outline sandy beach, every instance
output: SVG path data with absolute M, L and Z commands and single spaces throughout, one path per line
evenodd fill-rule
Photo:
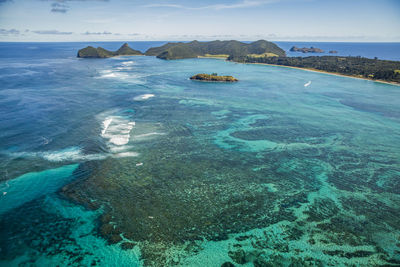
M 263 63 L 241 63 L 243 64 L 247 64 L 266 65 L 270 66 L 283 67 L 297 69 L 307 71 L 322 73 L 332 75 L 344 77 L 353 78 L 371 81 L 381 83 L 393 85 L 400 86 L 400 84 L 395 82 L 391 82 L 380 80 L 376 80 L 363 77 L 354 76 L 337 73 L 329 72 L 316 69 L 307 68 L 303 68 L 291 66 L 280 65 Z M 241 62 L 236 62 L 239 63 Z

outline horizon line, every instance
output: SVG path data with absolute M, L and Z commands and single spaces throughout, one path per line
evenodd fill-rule
M 201 42 L 218 41 L 232 41 L 249 42 L 253 42 L 261 40 L 272 42 L 294 42 L 307 43 L 311 42 L 326 43 L 400 43 L 400 39 L 399 41 L 315 41 L 311 40 L 307 41 L 301 40 L 279 40 L 257 39 L 252 40 L 230 39 L 193 39 L 189 40 L 103 40 L 105 41 L 100 40 L 96 40 L 92 41 L 88 40 L 76 41 L 56 41 L 58 40 L 50 41 L 15 41 L 17 40 L 11 41 L 4 41 L 0 40 L 0 43 L 71 43 L 94 42 L 103 42 L 101 43 L 110 42 L 184 42 L 197 41 Z

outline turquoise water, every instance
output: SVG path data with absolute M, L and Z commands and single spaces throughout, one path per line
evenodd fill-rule
M 76 59 L 75 54 L 79 44 L 25 44 L 22 56 L 2 56 L 0 80 L 0 266 L 220 266 L 227 261 L 239 266 L 375 266 L 400 265 L 400 87 L 368 81 L 281 67 L 239 64 L 212 59 L 194 59 L 167 61 L 142 56 L 92 60 Z M 188 77 L 202 72 L 236 76 L 240 81 L 234 84 L 191 82 Z
M 56 192 L 63 185 L 71 181 L 73 172 L 78 166 L 78 164 L 71 164 L 73 165 L 68 165 L 58 168 L 45 170 L 41 172 L 33 172 L 22 175 L 11 180 L 6 183 L 2 184 L 3 190 L 3 196 L 0 209 L 0 215 L 22 205 L 27 202 L 34 200 L 42 196 Z

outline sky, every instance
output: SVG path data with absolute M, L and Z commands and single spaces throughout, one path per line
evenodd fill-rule
M 378 42 L 400 42 L 400 0 L 230 0 L 110 0 L 0 0 L 0 41 L 49 41 L 141 41 L 160 40 L 165 41 L 184 40 L 229 40 L 233 39 L 250 41 L 262 39 L 273 41 L 321 41 Z

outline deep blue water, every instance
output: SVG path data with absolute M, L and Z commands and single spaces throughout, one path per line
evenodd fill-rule
M 77 50 L 90 44 L 116 50 L 121 42 L 103 43 L 0 43 L 0 266 L 138 266 L 142 265 L 219 266 L 225 262 L 263 266 L 312 265 L 359 266 L 399 264 L 400 212 L 400 86 L 281 67 L 233 63 L 215 59 L 195 59 L 164 61 L 153 57 L 138 56 L 103 59 L 77 59 Z M 327 50 L 334 49 L 349 55 L 399 59 L 397 44 L 280 43 L 283 48 L 313 45 Z M 233 75 L 241 81 L 234 84 L 192 82 L 187 77 L 203 72 Z M 132 42 L 132 47 L 143 51 L 162 42 Z
M 288 56 L 320 56 L 324 55 L 341 56 L 358 56 L 370 58 L 376 57 L 380 59 L 400 61 L 400 43 L 368 43 L 346 42 L 302 42 L 274 41 L 278 46 L 285 50 Z M 116 50 L 121 46 L 121 42 L 75 42 L 71 43 L 0 43 L 0 58 L 24 58 L 22 57 L 38 58 L 42 57 L 43 53 L 51 56 L 53 52 L 59 55 L 69 56 L 81 48 L 89 45 L 96 46 L 100 46 L 112 50 Z M 144 52 L 151 47 L 161 46 L 168 41 L 135 41 L 129 43 L 130 47 Z M 292 46 L 303 47 L 315 47 L 323 49 L 326 53 L 307 53 L 293 52 L 289 51 Z M 329 50 L 337 50 L 338 54 L 329 54 Z
M 400 61 L 400 43 L 368 43 L 346 42 L 274 42 L 279 46 L 286 51 L 288 56 L 321 56 L 325 55 L 340 56 L 359 56 L 368 58 L 372 58 L 376 57 L 379 59 L 389 60 L 393 60 Z M 324 53 L 309 53 L 293 52 L 289 51 L 292 46 L 303 47 L 316 47 L 324 50 Z M 338 53 L 334 54 L 328 52 L 335 49 Z

